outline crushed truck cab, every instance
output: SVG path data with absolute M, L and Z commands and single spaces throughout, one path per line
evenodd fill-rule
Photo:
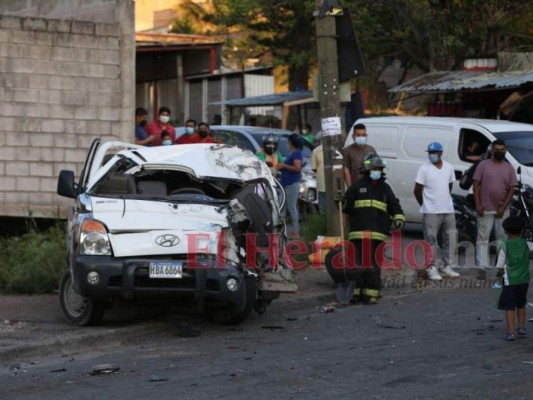
M 61 171 L 58 182 L 58 194 L 75 199 L 75 203 L 69 211 L 67 245 L 68 268 L 60 281 L 60 300 L 66 319 L 72 324 L 87 325 L 99 323 L 106 309 L 119 299 L 129 300 L 170 297 L 176 302 L 191 300 L 212 320 L 223 323 L 238 323 L 246 319 L 255 306 L 257 312 L 264 312 L 267 305 L 282 292 L 296 291 L 293 270 L 284 262 L 283 251 L 286 242 L 285 227 L 279 213 L 285 199 L 283 191 L 269 169 L 250 152 L 237 147 L 215 144 L 205 144 L 147 147 L 117 142 L 103 143 L 97 138 L 91 146 L 80 179 L 75 183 L 73 171 Z

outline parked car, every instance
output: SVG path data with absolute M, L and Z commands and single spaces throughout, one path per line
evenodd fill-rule
M 261 147 L 264 136 L 272 133 L 278 137 L 278 149 L 285 158 L 290 154 L 288 147 L 288 138 L 293 132 L 286 130 L 265 127 L 249 126 L 219 125 L 211 127 L 215 141 L 227 144 L 235 145 L 251 151 L 255 154 Z M 303 158 L 303 162 L 302 177 L 300 189 L 300 199 L 317 210 L 318 204 L 318 195 L 316 187 L 316 174 L 312 171 L 311 164 L 311 157 L 314 145 L 304 140 L 304 147 L 302 152 Z
M 74 182 L 74 171 L 60 171 L 57 194 L 77 200 L 69 212 L 67 248 L 68 269 L 61 278 L 59 294 L 64 315 L 70 323 L 81 325 L 95 324 L 101 320 L 106 309 L 117 299 L 128 299 L 174 297 L 194 300 L 211 320 L 226 323 L 237 323 L 245 320 L 255 305 L 257 312 L 264 312 L 266 305 L 281 292 L 296 290 L 292 270 L 281 255 L 286 238 L 279 211 L 284 199 L 283 191 L 266 166 L 253 155 L 237 147 L 207 144 L 146 147 L 118 142 L 103 143 L 97 138 L 90 149 L 78 183 Z M 250 247 L 250 234 L 258 248 L 273 247 L 273 252 L 266 254 Z M 272 245 L 269 240 L 277 234 L 279 246 Z

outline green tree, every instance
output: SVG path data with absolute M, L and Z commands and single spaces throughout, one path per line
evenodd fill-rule
M 533 3 L 525 1 L 476 0 L 360 0 L 344 2 L 352 9 L 356 28 L 364 52 L 370 64 L 383 57 L 395 57 L 417 66 L 424 71 L 460 68 L 464 57 L 495 56 L 499 51 L 531 48 L 533 30 L 528 22 L 533 14 Z
M 239 48 L 245 47 L 247 56 L 259 58 L 270 55 L 274 65 L 283 65 L 288 67 L 288 78 L 289 91 L 298 88 L 308 89 L 309 67 L 312 62 L 315 52 L 314 29 L 314 0 L 298 0 L 286 1 L 274 0 L 270 1 L 248 0 L 213 0 L 214 11 L 209 17 L 214 24 L 227 27 L 227 29 L 240 31 L 240 35 L 232 35 L 234 39 L 240 41 Z
M 191 0 L 185 0 L 176 7 L 177 17 L 171 21 L 169 32 L 173 33 L 188 34 L 209 34 L 214 30 L 212 27 L 205 23 L 207 12 L 205 8 Z

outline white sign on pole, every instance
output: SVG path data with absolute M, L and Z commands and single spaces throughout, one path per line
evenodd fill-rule
M 331 117 L 329 118 L 325 118 L 321 120 L 321 126 L 323 134 L 323 136 L 327 136 L 340 135 L 341 133 L 341 122 L 340 117 Z

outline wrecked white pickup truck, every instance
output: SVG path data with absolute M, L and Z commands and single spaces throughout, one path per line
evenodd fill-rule
M 245 320 L 253 309 L 262 314 L 267 305 L 281 293 L 296 291 L 292 267 L 284 261 L 285 227 L 279 212 L 285 194 L 267 167 L 250 152 L 232 146 L 205 144 L 147 147 L 117 142 L 103 143 L 97 138 L 92 144 L 79 181 L 75 182 L 73 171 L 60 171 L 57 193 L 77 200 L 69 212 L 67 248 L 68 269 L 60 281 L 60 301 L 66 320 L 77 325 L 90 325 L 100 322 L 106 309 L 119 299 L 171 298 L 173 302 L 193 299 L 212 321 L 234 324 Z

